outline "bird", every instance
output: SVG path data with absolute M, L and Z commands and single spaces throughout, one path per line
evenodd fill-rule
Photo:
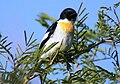
M 72 45 L 73 41 L 74 31 L 74 24 L 76 20 L 77 16 L 77 15 L 76 11 L 72 8 L 67 8 L 63 10 L 60 15 L 58 20 L 51 25 L 46 32 L 43 38 L 40 43 L 39 49 L 41 49 L 44 45 L 44 50 L 53 43 L 57 42 L 56 43 L 56 45 L 54 46 L 49 50 L 41 55 L 41 58 L 46 58 L 50 56 L 54 53 L 59 49 L 59 51 L 66 51 L 70 49 Z

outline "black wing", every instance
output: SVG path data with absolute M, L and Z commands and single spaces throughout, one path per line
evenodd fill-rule
M 46 32 L 47 34 L 48 32 L 48 36 L 41 42 L 39 49 L 41 49 L 44 45 L 50 38 L 52 34 L 53 34 L 55 30 L 57 25 L 57 20 L 56 22 L 52 24 Z

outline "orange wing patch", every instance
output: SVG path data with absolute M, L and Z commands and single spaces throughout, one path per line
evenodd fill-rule
M 67 33 L 72 33 L 74 29 L 73 24 L 70 22 L 59 22 L 59 25 L 61 28 L 63 30 Z

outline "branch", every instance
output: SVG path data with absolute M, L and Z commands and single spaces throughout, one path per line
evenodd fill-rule
M 107 39 L 108 40 L 103 40 L 98 43 L 93 45 L 93 46 L 87 48 L 79 51 L 78 54 L 74 55 L 76 56 L 71 56 L 74 57 L 79 56 L 84 53 L 87 52 L 89 52 L 91 49 L 96 47 L 97 46 L 98 46 L 103 43 L 108 42 L 113 42 L 113 40 Z
M 95 62 L 102 60 L 107 60 L 112 58 L 110 56 L 109 58 L 106 58 L 96 59 L 92 61 Z M 78 63 L 77 67 L 79 65 L 85 64 L 83 63 Z
M 42 84 L 42 74 L 41 73 L 37 73 L 37 74 L 30 76 L 32 77 L 26 78 L 25 76 L 25 79 L 24 84 L 27 84 L 29 81 L 38 76 L 40 77 L 40 84 Z
M 96 67 L 109 74 L 113 76 L 115 76 L 115 74 L 106 70 L 101 67 L 96 65 Z

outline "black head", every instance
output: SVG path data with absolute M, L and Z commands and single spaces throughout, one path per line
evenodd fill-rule
M 66 18 L 70 21 L 75 22 L 77 15 L 76 11 L 74 9 L 70 8 L 67 8 L 63 10 L 60 16 L 60 19 L 65 19 Z

